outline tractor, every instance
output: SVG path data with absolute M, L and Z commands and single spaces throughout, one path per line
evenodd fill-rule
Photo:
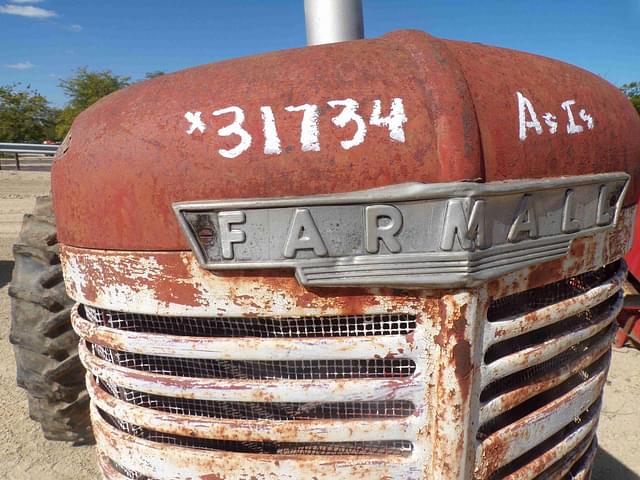
M 633 235 L 640 170 L 640 118 L 620 90 L 583 69 L 535 55 L 473 43 L 439 39 L 419 31 L 398 31 L 373 39 L 363 39 L 360 1 L 306 0 L 309 46 L 200 66 L 133 85 L 98 102 L 77 118 L 53 161 L 52 184 L 57 236 L 49 203 L 42 200 L 22 235 L 13 287 L 19 382 L 32 392 L 32 413 L 53 412 L 42 428 L 81 443 L 94 434 L 102 473 L 107 479 L 480 479 L 588 478 L 597 446 L 596 429 L 627 268 L 624 259 Z

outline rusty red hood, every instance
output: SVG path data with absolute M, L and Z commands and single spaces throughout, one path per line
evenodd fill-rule
M 201 66 L 128 87 L 105 98 L 79 116 L 54 161 L 52 179 L 60 242 L 81 247 L 130 250 L 185 250 L 189 248 L 171 209 L 173 201 L 322 194 L 359 190 L 406 182 L 488 181 L 627 171 L 634 181 L 640 174 L 640 118 L 618 88 L 584 70 L 542 57 L 483 45 L 436 39 L 419 31 L 400 31 L 375 39 L 284 51 Z M 635 202 L 638 189 L 632 184 L 626 203 Z

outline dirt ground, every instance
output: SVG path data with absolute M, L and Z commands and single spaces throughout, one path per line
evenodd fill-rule
M 18 233 L 23 213 L 31 211 L 36 195 L 45 194 L 49 191 L 49 175 L 44 164 L 23 162 L 25 171 L 19 172 L 7 170 L 9 161 L 5 160 L 0 175 L 0 393 L 0 479 L 25 480 L 37 479 L 74 480 L 99 479 L 95 463 L 95 452 L 93 447 L 74 447 L 61 443 L 44 440 L 37 424 L 29 419 L 25 394 L 15 384 L 15 365 L 12 350 L 8 340 L 10 321 L 10 303 L 7 293 L 12 267 L 11 245 Z M 614 351 L 599 430 L 600 449 L 597 457 L 593 476 L 593 480 L 640 480 L 640 351 L 629 348 Z

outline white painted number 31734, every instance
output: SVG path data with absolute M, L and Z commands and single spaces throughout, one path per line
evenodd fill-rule
M 368 125 L 388 129 L 390 141 L 404 143 L 405 139 L 404 125 L 407 121 L 402 98 L 393 98 L 387 115 L 383 116 L 382 100 L 377 99 L 373 101 L 368 122 L 359 112 L 359 104 L 355 99 L 347 98 L 340 100 L 331 100 L 326 103 L 333 109 L 338 109 L 336 115 L 330 119 L 337 128 L 343 128 L 352 122 L 356 129 L 352 138 L 343 140 L 339 143 L 343 149 L 348 150 L 364 143 Z M 232 122 L 217 129 L 217 134 L 222 137 L 233 135 L 240 137 L 238 143 L 233 148 L 217 150 L 221 156 L 227 158 L 236 158 L 252 146 L 253 136 L 243 128 L 246 113 L 238 105 L 212 111 L 212 117 L 229 117 Z M 316 104 L 289 105 L 283 110 L 290 113 L 301 113 L 300 126 L 300 147 L 303 152 L 321 151 L 318 123 L 319 108 Z M 278 155 L 282 153 L 281 143 L 276 124 L 276 117 L 271 106 L 260 106 L 264 144 L 263 151 L 265 155 Z M 190 135 L 204 134 L 208 127 L 201 111 L 188 111 L 183 116 L 190 123 L 186 133 Z

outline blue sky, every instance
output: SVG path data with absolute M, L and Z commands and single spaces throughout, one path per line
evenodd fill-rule
M 171 71 L 224 59 L 268 51 L 305 46 L 303 0 L 193 0 L 186 2 L 171 0 L 108 0 L 0 0 L 0 85 L 17 82 L 31 85 L 60 107 L 67 100 L 58 86 L 59 79 L 69 77 L 80 65 L 95 69 L 109 69 L 118 74 L 140 79 L 147 72 L 158 70 Z M 616 85 L 640 79 L 640 0 L 365 0 L 365 36 L 374 37 L 395 29 L 416 28 L 441 37 L 473 41 L 537 53 L 575 64 L 599 74 Z

